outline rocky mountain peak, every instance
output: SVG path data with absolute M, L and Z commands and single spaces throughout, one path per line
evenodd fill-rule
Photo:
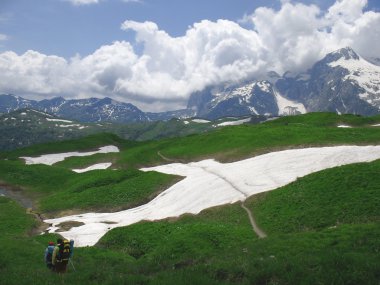
M 328 63 L 334 62 L 342 59 L 347 60 L 360 60 L 360 58 L 358 54 L 350 47 L 346 47 L 330 53 L 328 54 L 327 54 L 323 61 L 327 62 Z

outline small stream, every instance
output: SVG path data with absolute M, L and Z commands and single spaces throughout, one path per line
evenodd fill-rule
M 2 186 L 0 186 L 0 196 L 4 196 L 12 199 L 19 203 L 22 206 L 27 209 L 31 209 L 33 208 L 33 204 L 32 200 L 28 198 L 23 195 L 22 191 L 7 189 Z

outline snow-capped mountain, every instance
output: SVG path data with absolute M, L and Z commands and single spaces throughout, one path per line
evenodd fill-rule
M 14 95 L 0 95 L 0 113 L 5 113 L 24 108 L 31 108 L 66 118 L 83 122 L 101 122 L 105 121 L 121 123 L 166 120 L 176 117 L 177 118 L 200 117 L 213 120 L 223 117 L 231 116 L 235 117 L 250 115 L 291 115 L 316 111 L 327 111 L 339 113 L 349 113 L 365 115 L 372 115 L 380 113 L 380 67 L 364 59 L 354 52 L 351 48 L 347 47 L 328 54 L 321 60 L 317 62 L 308 71 L 298 74 L 287 72 L 282 76 L 270 71 L 264 79 L 238 83 L 210 86 L 201 91 L 191 94 L 188 103 L 187 109 L 158 113 L 145 113 L 131 104 L 118 102 L 109 98 L 98 99 L 94 98 L 74 100 L 67 100 L 61 97 L 40 101 L 28 100 Z
M 253 81 L 242 85 L 228 86 L 220 86 L 207 89 L 202 92 L 198 92 L 192 95 L 189 102 L 189 108 L 197 111 L 197 116 L 204 117 L 210 119 L 215 119 L 226 116 L 262 115 L 291 115 L 305 113 L 306 109 L 301 103 L 287 99 L 277 90 L 273 83 L 267 80 L 261 81 Z
M 0 113 L 8 113 L 15 110 L 26 108 L 31 108 L 55 115 L 61 117 L 84 122 L 101 122 L 106 121 L 119 123 L 148 121 L 149 119 L 146 114 L 133 105 L 128 103 L 123 103 L 107 98 L 100 99 L 95 98 L 71 100 L 67 100 L 61 97 L 39 101 L 29 100 L 24 99 L 18 96 L 10 95 L 0 95 Z
M 46 142 L 64 140 L 77 138 L 100 132 L 106 131 L 106 128 L 99 124 L 85 124 L 69 120 L 65 120 L 43 112 L 32 109 L 20 109 L 18 110 L 0 115 L 0 149 L 1 151 L 24 147 L 37 143 L 42 143 Z
M 308 112 L 315 111 L 327 111 L 341 113 L 349 113 L 365 115 L 372 115 L 380 113 L 380 67 L 365 60 L 357 54 L 350 48 L 344 48 L 329 54 L 324 58 L 316 63 L 310 70 L 303 74 L 292 77 L 283 77 L 276 82 L 276 87 L 279 92 L 288 98 L 300 102 L 304 104 Z
M 189 101 L 188 108 L 195 110 L 197 116 L 210 119 L 214 119 L 225 116 L 239 116 L 252 114 L 269 115 L 290 115 L 315 111 L 327 111 L 341 113 L 351 113 L 365 115 L 372 115 L 380 113 L 380 67 L 367 61 L 355 53 L 351 48 L 347 47 L 328 54 L 308 71 L 298 74 L 287 72 L 281 77 L 275 72 L 269 72 L 266 80 L 246 82 L 241 84 L 208 87 L 203 91 L 192 94 Z

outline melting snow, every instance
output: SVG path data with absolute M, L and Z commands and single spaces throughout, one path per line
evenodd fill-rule
M 210 121 L 202 119 L 193 119 L 192 121 L 196 123 L 209 123 Z
M 233 121 L 229 121 L 217 124 L 217 126 L 231 126 L 240 125 L 251 121 L 251 118 L 247 118 L 245 119 Z
M 24 159 L 27 165 L 35 164 L 39 164 L 52 165 L 69 157 L 88 156 L 99 153 L 104 153 L 119 152 L 119 151 L 118 147 L 114 146 L 110 145 L 112 146 L 105 146 L 98 149 L 100 150 L 89 152 L 71 152 L 54 154 L 50 154 L 42 155 L 38 157 L 19 157 L 23 159 Z
M 46 118 L 47 121 L 58 122 L 74 123 L 73 122 L 73 121 L 66 120 L 60 119 L 56 119 Z
M 82 173 L 94 170 L 103 170 L 108 168 L 113 164 L 111 163 L 100 163 L 93 165 L 83 169 L 73 169 L 71 170 L 78 173 Z
M 38 113 L 42 115 L 52 117 L 52 115 L 42 112 L 32 109 L 30 110 L 36 113 Z
M 294 115 L 292 110 L 295 110 L 301 113 L 301 114 L 305 114 L 306 113 L 306 109 L 304 105 L 301 103 L 294 102 L 290 100 L 285 98 L 279 94 L 280 93 L 276 91 L 274 92 L 277 103 L 279 110 L 279 114 L 282 115 Z
M 380 124 L 375 124 L 371 126 L 377 127 L 380 126 Z
M 222 164 L 212 160 L 207 160 L 186 164 L 177 163 L 142 169 L 144 171 L 153 171 L 184 176 L 185 178 L 168 189 L 147 204 L 128 210 L 112 213 L 89 213 L 46 220 L 44 221 L 53 225 L 48 231 L 54 232 L 58 229 L 57 225 L 63 222 L 74 221 L 85 223 L 84 225 L 72 228 L 68 231 L 60 232 L 64 237 L 75 240 L 78 246 L 90 246 L 95 244 L 105 233 L 114 228 L 125 226 L 144 220 L 156 220 L 179 216 L 185 213 L 197 214 L 204 209 L 216 206 L 245 200 L 249 196 L 281 187 L 294 181 L 298 178 L 320 170 L 352 163 L 367 162 L 380 159 L 380 146 L 340 146 L 336 147 L 313 148 L 290 150 L 270 153 L 233 163 Z
M 346 125 L 339 125 L 336 127 L 341 128 L 352 128 L 352 126 Z
M 87 126 L 83 126 L 79 124 L 75 124 L 61 125 L 57 125 L 57 124 L 54 126 L 63 128 L 74 127 L 78 127 L 78 129 L 83 129 L 89 127 Z

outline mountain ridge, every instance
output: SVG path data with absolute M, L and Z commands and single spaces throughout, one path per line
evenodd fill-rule
M 211 120 L 232 116 L 264 115 L 268 116 L 289 115 L 323 111 L 339 113 L 350 113 L 368 116 L 380 113 L 380 66 L 374 64 L 361 57 L 349 46 L 330 53 L 316 63 L 307 71 L 297 74 L 286 72 L 281 76 L 273 71 L 268 73 L 266 78 L 240 82 L 232 84 L 228 83 L 207 86 L 201 91 L 194 92 L 190 95 L 186 109 L 155 113 L 151 112 L 144 112 L 132 104 L 119 102 L 110 98 L 67 99 L 60 97 L 38 101 L 25 99 L 19 96 L 9 94 L 0 96 L 0 113 L 8 113 L 15 110 L 25 108 L 31 108 L 58 116 L 83 122 L 104 122 L 125 123 L 167 120 L 174 118 L 180 118 L 199 117 Z

